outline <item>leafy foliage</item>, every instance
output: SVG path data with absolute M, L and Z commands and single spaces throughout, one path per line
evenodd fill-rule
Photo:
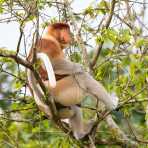
M 29 41 L 33 42 L 34 36 L 34 32 L 38 31 L 38 27 L 43 28 L 50 22 L 65 21 L 70 22 L 72 31 L 74 35 L 79 31 L 84 43 L 78 44 L 79 40 L 74 40 L 67 54 L 72 61 L 78 62 L 84 64 L 85 59 L 80 45 L 83 44 L 87 50 L 89 64 L 91 63 L 100 45 L 102 44 L 98 58 L 94 66 L 90 68 L 95 79 L 101 82 L 110 93 L 114 93 L 119 97 L 120 103 L 122 105 L 120 109 L 111 113 L 114 119 L 119 126 L 128 136 L 130 138 L 137 141 L 139 145 L 139 148 L 146 148 L 148 136 L 147 132 L 148 128 L 148 66 L 148 49 L 147 51 L 148 40 L 146 35 L 147 31 L 147 28 L 141 20 L 145 18 L 144 9 L 148 10 L 146 4 L 134 1 L 116 1 L 116 3 L 112 19 L 108 27 L 105 26 L 105 21 L 108 16 L 110 16 L 112 4 L 111 1 L 104 0 L 98 1 L 94 1 L 79 12 L 72 9 L 73 1 L 54 1 L 38 0 L 34 1 L 30 0 L 0 0 L 0 23 L 11 23 L 14 21 L 20 24 L 20 34 L 23 30 L 23 39 L 21 38 L 21 45 L 17 51 L 17 52 L 0 47 L 0 131 L 0 147 L 6 148 L 11 147 L 32 148 L 37 147 L 58 148 L 83 147 L 84 145 L 88 145 L 89 141 L 77 141 L 74 139 L 70 138 L 68 134 L 64 134 L 61 130 L 56 127 L 53 122 L 46 119 L 43 113 L 39 112 L 39 111 L 33 100 L 29 95 L 27 89 L 26 73 L 25 68 L 10 58 L 2 57 L 1 54 L 18 54 L 24 58 L 26 55 L 24 49 L 30 45 Z M 107 125 L 104 121 L 101 121 L 97 130 L 96 138 L 100 139 L 96 145 L 98 147 L 110 147 L 120 147 L 118 142 L 116 142 L 116 130 L 110 131 Z M 82 104 L 85 120 L 96 117 L 96 104 L 87 96 L 85 100 Z M 26 29 L 30 30 L 28 35 L 25 27 L 29 24 L 34 24 Z M 139 13 L 134 10 L 139 6 L 142 7 Z M 143 140 L 138 141 L 135 137 L 135 135 Z M 39 21 L 39 26 L 37 25 L 35 20 Z M 103 110 L 99 109 L 97 111 L 101 112 Z M 26 42 L 24 46 L 22 42 Z

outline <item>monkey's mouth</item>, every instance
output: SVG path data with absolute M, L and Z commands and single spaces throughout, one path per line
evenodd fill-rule
M 61 43 L 61 47 L 63 48 L 67 48 L 65 47 L 69 46 L 69 43 Z
M 61 39 L 60 44 L 66 46 L 64 45 L 69 45 L 69 42 L 67 42 L 63 40 L 62 41 Z

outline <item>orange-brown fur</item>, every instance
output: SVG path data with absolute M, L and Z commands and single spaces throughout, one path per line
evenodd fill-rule
M 47 54 L 51 60 L 57 59 L 61 59 L 64 58 L 63 48 L 69 44 L 71 40 L 70 31 L 69 25 L 64 23 L 54 23 L 56 24 L 49 25 L 47 31 L 47 32 L 43 38 L 40 38 L 38 41 L 36 45 L 37 52 L 42 52 Z M 39 71 L 39 73 L 41 77 L 43 80 L 47 80 L 47 73 L 43 66 L 40 66 Z M 31 59 L 32 55 L 32 52 L 33 48 L 32 48 L 29 54 L 28 59 Z M 62 78 L 62 76 L 59 76 L 60 77 Z M 58 79 L 58 75 L 57 78 Z

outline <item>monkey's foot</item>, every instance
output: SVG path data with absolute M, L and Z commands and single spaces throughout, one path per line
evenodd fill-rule
M 80 139 L 84 138 L 85 136 L 89 134 L 95 122 L 95 120 L 91 119 L 89 122 L 84 124 L 83 130 L 81 129 L 80 131 L 76 131 L 74 132 L 74 136 L 77 140 Z
M 115 94 L 111 94 L 113 106 L 113 108 L 112 106 L 113 110 L 117 108 L 119 100 L 119 99 Z

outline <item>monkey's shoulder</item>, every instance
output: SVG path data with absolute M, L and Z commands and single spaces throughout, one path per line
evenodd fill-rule
M 55 42 L 49 39 L 45 39 L 43 38 L 39 40 L 37 44 L 37 47 L 41 49 L 48 50 L 60 50 L 60 46 Z

